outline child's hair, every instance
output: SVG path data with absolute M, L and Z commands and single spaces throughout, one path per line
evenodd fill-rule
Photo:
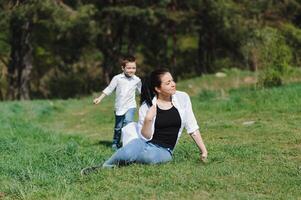
M 160 68 L 153 71 L 151 73 L 149 77 L 145 77 L 142 82 L 142 85 L 140 99 L 140 104 L 144 103 L 145 102 L 149 107 L 152 106 L 152 100 L 153 98 L 157 93 L 155 89 L 155 87 L 160 87 L 161 85 L 161 76 L 167 73 L 169 73 L 169 70 L 164 68 Z
M 136 60 L 136 58 L 132 55 L 128 55 L 124 56 L 121 62 L 121 65 L 123 69 L 125 67 L 127 63 L 131 62 L 135 62 Z

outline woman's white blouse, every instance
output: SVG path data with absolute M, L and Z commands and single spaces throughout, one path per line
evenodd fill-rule
M 192 109 L 192 107 L 189 95 L 187 93 L 179 91 L 175 91 L 177 92 L 173 95 L 172 96 L 172 102 L 173 104 L 177 109 L 180 115 L 181 119 L 181 127 L 179 130 L 177 141 L 178 141 L 179 137 L 180 137 L 184 127 L 187 131 L 187 133 L 191 134 L 197 130 L 199 129 L 199 127 Z M 139 115 L 138 128 L 140 134 L 142 132 L 141 131 L 147 111 L 149 110 L 149 108 L 146 103 L 143 103 L 140 108 L 139 111 Z M 153 120 L 152 129 L 152 137 L 149 139 L 144 138 L 144 139 L 149 140 L 151 140 L 153 136 L 154 130 L 155 119 Z M 152 101 L 153 105 L 155 105 L 158 98 L 154 97 Z M 143 138 L 143 134 L 139 135 Z

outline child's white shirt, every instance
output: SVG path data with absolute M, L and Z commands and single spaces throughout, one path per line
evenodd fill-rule
M 119 116 L 124 115 L 127 111 L 128 109 L 132 108 L 136 108 L 135 91 L 137 90 L 140 94 L 141 92 L 141 82 L 140 78 L 135 75 L 131 77 L 126 77 L 124 73 L 120 73 L 122 74 L 115 75 L 108 86 L 103 90 L 103 94 L 110 95 L 115 89 L 116 91 L 115 104 L 115 114 Z

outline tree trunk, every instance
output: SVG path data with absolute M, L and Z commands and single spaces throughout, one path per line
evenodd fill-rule
M 177 75 L 176 71 L 177 67 L 177 57 L 176 59 L 177 53 L 177 40 L 176 29 L 175 25 L 173 25 L 172 30 L 172 42 L 173 40 L 172 49 L 172 61 L 171 72 L 174 76 L 175 77 L 175 81 L 177 81 Z
M 3 101 L 4 100 L 4 96 L 0 86 L 0 101 Z M 1 86 L 1 85 L 0 85 Z
M 115 30 L 113 25 L 109 24 L 107 29 L 105 33 L 104 34 L 99 36 L 100 38 L 97 45 L 98 48 L 102 53 L 104 57 L 104 61 L 102 65 L 101 65 L 103 73 L 103 79 L 105 80 L 106 84 L 109 84 L 114 72 L 114 67 L 120 67 L 119 62 L 119 56 L 120 58 L 123 43 L 123 39 L 122 37 L 124 32 L 122 31 L 124 30 L 123 23 L 120 23 L 118 27 Z M 110 19 L 111 16 L 106 16 Z M 123 22 L 122 19 L 121 22 Z
M 199 37 L 198 48 L 198 66 L 196 70 L 196 72 L 200 75 L 207 73 L 206 60 L 207 56 L 206 55 L 206 49 L 204 48 L 203 35 L 200 31 L 199 33 Z
M 257 70 L 258 65 L 258 61 L 257 54 L 255 49 L 252 49 L 250 55 L 251 53 L 249 60 L 248 59 L 249 68 L 250 70 L 256 72 Z
M 103 73 L 103 80 L 105 80 L 105 83 L 108 85 L 110 82 L 110 75 L 112 72 L 111 68 L 110 67 L 111 63 L 109 61 L 110 58 L 109 57 L 106 53 L 102 53 L 104 54 L 104 61 L 102 65 Z
M 29 86 L 30 76 L 32 68 L 32 56 L 31 33 L 31 29 L 32 23 L 23 19 L 19 19 L 18 16 L 13 16 L 10 21 L 11 41 L 10 39 L 11 51 L 10 60 L 8 66 L 8 84 L 9 82 L 8 91 L 8 99 L 11 100 L 21 99 L 22 100 L 30 99 L 30 95 Z
M 32 51 L 33 51 L 30 39 L 31 35 L 31 26 L 30 22 L 26 22 L 25 26 L 24 35 L 24 44 L 23 49 L 24 47 L 23 57 L 22 70 L 20 74 L 19 73 L 20 79 L 20 87 L 19 85 L 20 91 L 20 99 L 22 100 L 26 100 L 30 99 L 30 91 L 29 89 L 30 77 L 33 66 L 32 63 L 33 62 Z
M 19 25 L 18 27 L 17 19 L 11 18 L 10 21 L 10 26 L 11 40 L 10 38 L 11 53 L 9 62 L 8 67 L 8 97 L 7 95 L 8 100 L 13 100 L 17 98 L 17 87 L 16 83 L 17 77 L 17 67 L 20 66 L 21 60 L 20 62 L 21 52 L 20 53 L 21 45 L 21 36 L 20 38 L 21 32 Z
M 133 21 L 129 23 L 128 40 L 128 45 L 127 50 L 129 55 L 134 55 L 135 51 L 136 44 L 136 40 L 138 36 L 136 33 L 135 28 L 135 27 L 137 20 L 133 20 Z
M 196 71 L 200 74 L 211 73 L 213 72 L 212 65 L 215 58 L 215 50 L 216 46 L 215 35 L 215 30 L 211 28 L 211 23 L 209 19 L 210 16 L 208 10 L 211 6 L 209 0 L 203 0 L 203 8 L 198 12 L 200 13 L 198 17 L 199 23 L 199 29 L 198 33 L 199 37 L 198 48 L 198 65 L 199 65 Z
M 171 61 L 172 63 L 171 68 L 171 72 L 174 76 L 176 82 L 177 80 L 177 76 L 176 72 L 177 66 L 177 57 L 176 59 L 177 53 L 177 36 L 176 25 L 175 23 L 177 22 L 172 21 L 170 26 L 171 26 L 172 43 L 172 52 Z M 176 5 L 174 1 L 173 0 L 170 6 L 170 9 L 172 12 L 176 12 Z
M 109 84 L 111 79 L 113 75 L 113 71 L 114 67 L 118 66 L 119 68 L 118 61 L 120 54 L 120 52 L 118 47 L 116 44 L 116 43 L 111 44 L 113 45 L 109 45 L 113 48 L 107 48 L 101 49 L 102 52 L 104 56 L 104 61 L 102 66 L 103 72 L 103 79 L 105 80 L 106 84 Z

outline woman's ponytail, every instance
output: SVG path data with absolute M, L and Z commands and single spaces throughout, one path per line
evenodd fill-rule
M 152 100 L 155 95 L 154 91 L 152 89 L 151 83 L 148 77 L 145 77 L 142 81 L 141 96 L 140 100 L 140 104 L 144 103 L 145 102 L 150 108 L 152 105 Z
M 150 108 L 153 104 L 152 105 L 152 100 L 156 94 L 156 90 L 155 89 L 156 87 L 160 88 L 161 84 L 161 76 L 169 72 L 170 71 L 164 68 L 160 68 L 162 69 L 157 69 L 152 72 L 151 73 L 149 77 L 145 77 L 142 82 L 141 94 L 140 103 L 141 104 L 145 102 Z

